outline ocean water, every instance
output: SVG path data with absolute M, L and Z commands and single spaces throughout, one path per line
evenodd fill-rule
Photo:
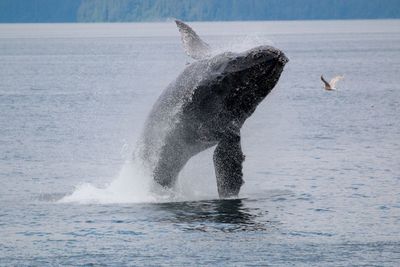
M 400 266 L 400 87 L 398 83 L 400 66 L 400 20 L 378 20 L 373 21 L 324 21 L 195 23 L 191 24 L 216 51 L 241 51 L 259 44 L 269 44 L 282 49 L 290 59 L 277 86 L 242 127 L 242 145 L 246 158 L 243 171 L 245 183 L 238 199 L 218 200 L 211 149 L 193 157 L 180 175 L 176 188 L 167 192 L 153 192 L 149 181 L 135 164 L 131 156 L 149 110 L 162 91 L 191 61 L 183 51 L 174 22 L 138 24 L 0 24 L 0 266 L 165 266 L 211 265 L 216 266 Z M 328 78 L 341 74 L 346 77 L 333 92 L 323 91 L 320 74 Z

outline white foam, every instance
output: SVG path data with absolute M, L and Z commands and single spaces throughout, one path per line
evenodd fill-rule
M 150 190 L 150 181 L 137 165 L 135 162 L 126 162 L 122 168 L 119 174 L 110 184 L 106 185 L 102 188 L 97 187 L 91 184 L 87 183 L 77 186 L 76 190 L 71 195 L 67 195 L 59 201 L 65 203 L 73 202 L 80 203 L 101 203 L 105 204 L 110 203 L 124 203 L 147 202 L 151 202 L 155 201 L 155 197 L 151 194 L 149 194 Z
M 188 175 L 188 173 L 193 173 L 193 169 L 184 171 L 174 188 L 170 189 L 166 189 L 160 186 L 153 181 L 150 175 L 146 174 L 141 165 L 134 161 L 130 161 L 125 163 L 117 177 L 110 183 L 101 188 L 89 183 L 82 184 L 78 186 L 73 193 L 62 198 L 58 203 L 70 203 L 89 204 L 93 203 L 100 204 L 127 203 L 171 202 L 180 201 L 191 201 L 217 198 L 216 190 L 213 185 L 208 182 L 202 182 L 204 179 L 204 174 Z

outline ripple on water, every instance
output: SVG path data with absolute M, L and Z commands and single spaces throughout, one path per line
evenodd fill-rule
M 199 231 L 208 232 L 217 231 L 226 232 L 249 231 L 270 231 L 274 229 L 276 223 L 268 219 L 268 211 L 263 211 L 258 208 L 251 208 L 247 207 L 242 199 L 227 199 L 225 200 L 217 200 L 190 202 L 163 203 L 157 204 L 158 208 L 169 212 L 169 215 L 165 216 L 161 221 L 172 223 L 184 231 Z

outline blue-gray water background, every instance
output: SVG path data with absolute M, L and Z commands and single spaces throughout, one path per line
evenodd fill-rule
M 212 45 L 221 50 L 240 50 L 262 43 L 271 44 L 285 51 L 290 60 L 278 85 L 242 128 L 242 144 L 246 159 L 244 167 L 245 184 L 238 200 L 218 200 L 212 162 L 212 150 L 204 152 L 191 160 L 181 175 L 174 197 L 156 196 L 147 191 L 144 179 L 126 166 L 151 106 L 163 89 L 183 70 L 188 59 L 182 49 L 174 23 L 124 24 L 0 24 L 0 265 L 145 265 L 308 265 L 325 266 L 361 265 L 398 266 L 400 261 L 400 87 L 398 83 L 400 66 L 400 20 L 379 21 L 254 22 L 192 23 L 193 27 Z M 325 92 L 318 77 L 322 74 L 329 78 L 337 74 L 345 74 L 345 80 L 338 83 L 339 91 Z

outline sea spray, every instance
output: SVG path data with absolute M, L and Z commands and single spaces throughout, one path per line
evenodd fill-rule
M 269 45 L 273 46 L 274 42 L 270 38 L 264 34 L 258 33 L 260 34 L 254 33 L 255 34 L 250 34 L 243 36 L 238 36 L 234 38 L 213 44 L 214 48 L 212 52 L 214 56 L 215 55 L 229 51 L 230 52 L 237 52 L 239 53 L 260 45 Z
M 157 201 L 153 193 L 151 192 L 152 182 L 149 175 L 146 175 L 144 171 L 136 161 L 127 161 L 121 169 L 117 177 L 109 184 L 102 188 L 97 187 L 91 184 L 87 183 L 78 186 L 74 192 L 70 195 L 68 195 L 61 199 L 60 202 L 65 203 L 69 202 L 84 203 L 100 203 L 104 204 L 111 203 L 124 203 L 147 202 L 152 202 Z
M 150 203 L 205 200 L 218 198 L 216 190 L 214 173 L 208 170 L 212 169 L 211 164 L 200 164 L 211 158 L 211 150 L 208 151 L 195 156 L 182 172 L 175 186 L 169 189 L 162 187 L 155 182 L 150 174 L 146 172 L 139 160 L 126 161 L 118 174 L 113 181 L 103 187 L 98 187 L 89 183 L 85 183 L 80 185 L 70 194 L 62 198 L 58 203 L 99 204 L 130 203 Z

